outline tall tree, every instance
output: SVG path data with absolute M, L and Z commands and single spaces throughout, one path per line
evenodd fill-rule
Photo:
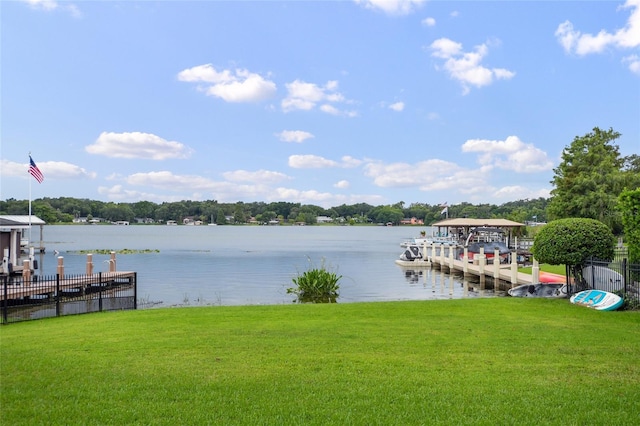
M 617 233 L 621 228 L 620 220 L 614 214 L 617 202 L 617 198 L 623 188 L 623 178 L 622 169 L 624 162 L 620 155 L 618 146 L 613 143 L 621 134 L 611 129 L 604 131 L 596 127 L 592 132 L 580 137 L 575 137 L 572 143 L 563 150 L 561 163 L 554 169 L 555 175 L 551 183 L 555 186 L 551 193 L 552 197 L 547 208 L 549 219 L 576 217 L 596 219 L 606 224 Z

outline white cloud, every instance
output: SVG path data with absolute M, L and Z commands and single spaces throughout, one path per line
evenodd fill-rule
M 634 54 L 623 58 L 623 63 L 629 64 L 628 65 L 628 67 L 630 71 L 636 74 L 640 75 L 640 56 Z
M 168 141 L 160 137 L 153 134 L 137 132 L 123 133 L 103 132 L 93 145 L 88 145 L 85 149 L 88 153 L 102 155 L 113 158 L 142 159 L 162 160 L 178 158 L 187 158 L 192 154 L 192 150 L 183 144 L 175 141 Z
M 224 178 L 229 181 L 235 182 L 239 182 L 270 183 L 277 183 L 290 178 L 284 173 L 265 170 L 260 170 L 252 172 L 244 170 L 236 170 L 238 171 L 227 172 L 223 173 Z
M 25 177 L 23 178 L 31 177 L 28 173 L 29 163 L 20 163 L 9 161 L 4 159 L 0 159 L 0 176 L 5 177 Z M 42 172 L 39 164 L 38 166 Z
M 621 9 L 631 9 L 631 14 L 624 27 L 611 32 L 603 29 L 595 35 L 584 33 L 584 34 L 574 28 L 573 24 L 568 20 L 560 24 L 554 34 L 567 53 L 574 53 L 581 56 L 596 53 L 600 53 L 610 47 L 620 49 L 626 49 L 640 47 L 640 0 L 627 0 Z
M 277 90 L 276 84 L 258 74 L 250 72 L 246 69 L 226 70 L 218 71 L 210 64 L 204 64 L 184 70 L 178 73 L 177 77 L 179 81 L 195 83 L 199 83 L 198 89 L 209 95 L 217 97 L 229 102 L 239 103 L 244 102 L 259 102 L 270 98 L 274 96 Z
M 37 163 L 38 167 L 45 174 L 45 178 L 50 177 L 58 179 L 72 179 L 83 178 L 94 179 L 98 175 L 94 172 L 89 172 L 85 169 L 79 166 L 65 162 L 48 161 L 50 162 Z
M 429 46 L 432 51 L 432 56 L 438 58 L 445 60 L 443 67 L 450 77 L 460 82 L 463 88 L 463 94 L 468 94 L 470 90 L 470 86 L 481 87 L 489 85 L 498 79 L 510 79 L 515 76 L 515 72 L 501 68 L 487 68 L 480 63 L 488 53 L 488 47 L 485 43 L 475 47 L 474 51 L 470 52 L 463 52 L 461 44 L 446 38 L 441 38 L 436 40 Z
M 365 8 L 384 12 L 389 15 L 406 15 L 411 13 L 418 9 L 426 0 L 353 0 L 358 4 L 364 6 Z
M 357 167 L 363 163 L 362 161 L 349 156 L 343 156 L 340 162 L 328 159 L 315 155 L 291 155 L 288 162 L 290 167 L 300 169 L 338 168 L 352 168 Z
M 302 143 L 307 139 L 314 138 L 314 135 L 310 133 L 305 131 L 295 130 L 296 131 L 290 130 L 285 130 L 276 134 L 282 142 L 291 142 Z
M 553 166 L 553 162 L 548 157 L 546 153 L 533 145 L 524 143 L 516 136 L 509 136 L 503 141 L 472 139 L 465 142 L 462 146 L 462 152 L 477 152 L 481 154 L 478 158 L 479 164 L 486 169 L 490 169 L 496 167 L 521 173 L 530 173 L 551 170 Z
M 85 169 L 77 165 L 65 162 L 47 161 L 37 161 L 36 163 L 46 180 L 53 179 L 94 179 L 98 175 L 94 172 L 89 172 Z M 29 167 L 29 163 L 17 163 L 2 159 L 0 162 L 0 175 L 4 177 L 12 177 L 33 178 L 28 173 Z
M 389 104 L 389 109 L 399 112 L 403 111 L 405 106 L 404 102 L 397 102 L 390 105 Z
M 289 159 L 288 163 L 290 167 L 300 169 L 310 169 L 338 167 L 338 163 L 336 161 L 330 160 L 320 156 L 312 155 L 291 155 Z
M 48 12 L 56 10 L 64 10 L 70 13 L 73 17 L 78 18 L 82 17 L 82 14 L 78 7 L 75 4 L 66 2 L 63 4 L 55 0 L 20 0 L 29 5 L 32 9 L 37 10 L 47 11 Z
M 285 175 L 275 172 L 260 170 L 255 172 L 239 171 L 226 173 L 225 178 L 231 181 L 216 181 L 196 175 L 180 175 L 167 171 L 161 171 L 145 173 L 138 173 L 125 177 L 119 177 L 124 183 L 134 186 L 144 186 L 158 189 L 163 193 L 155 193 L 132 188 L 126 188 L 121 184 L 117 184 L 110 187 L 103 186 L 98 188 L 99 193 L 111 200 L 126 201 L 137 201 L 141 199 L 156 202 L 168 202 L 179 201 L 187 199 L 200 200 L 213 198 L 221 202 L 237 202 L 241 200 L 253 201 L 257 199 L 263 199 L 269 201 L 284 201 L 318 205 L 327 208 L 338 205 L 345 204 L 368 203 L 374 205 L 381 204 L 384 200 L 380 195 L 336 194 L 314 190 L 305 190 L 290 188 L 269 186 L 280 178 L 289 179 Z M 236 181 L 252 181 L 258 183 L 252 184 L 241 184 Z M 341 188 L 348 186 L 343 182 L 333 186 Z
M 354 111 L 342 111 L 332 104 L 348 102 L 342 94 L 337 92 L 338 86 L 338 81 L 329 81 L 323 86 L 319 86 L 313 83 L 308 83 L 300 80 L 296 80 L 286 85 L 287 91 L 287 97 L 282 100 L 281 107 L 284 112 L 288 112 L 298 110 L 303 110 L 307 111 L 312 110 L 318 105 L 320 105 L 319 109 L 324 112 L 333 115 L 343 115 L 351 117 L 357 115 Z
M 422 24 L 429 27 L 432 27 L 436 25 L 436 21 L 435 18 L 431 17 L 427 17 L 421 21 Z
M 497 189 L 493 191 L 492 196 L 497 199 L 506 200 L 524 199 L 528 198 L 530 199 L 545 198 L 550 198 L 550 189 L 546 189 L 532 190 L 531 188 L 518 185 L 512 186 L 507 186 Z
M 343 156 L 341 159 L 342 162 L 341 167 L 346 168 L 352 168 L 360 166 L 363 162 L 362 160 L 357 159 L 350 156 Z
M 343 189 L 349 188 L 350 184 L 349 181 L 345 180 L 341 180 L 332 185 L 336 188 Z
M 126 177 L 126 182 L 131 185 L 147 186 L 165 189 L 169 189 L 173 191 L 190 190 L 211 190 L 215 188 L 215 182 L 207 178 L 195 175 L 177 175 L 169 171 L 155 171 L 157 172 L 137 173 L 133 174 Z
M 382 162 L 370 162 L 364 166 L 365 175 L 372 178 L 375 185 L 381 187 L 421 187 L 428 184 L 428 182 L 437 182 L 444 183 L 441 179 L 454 173 L 461 169 L 455 164 L 447 161 L 436 159 L 430 159 L 416 163 L 394 163 L 386 164 Z

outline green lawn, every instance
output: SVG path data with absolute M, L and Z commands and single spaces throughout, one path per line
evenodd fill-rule
M 540 264 L 539 267 L 540 271 L 542 271 L 562 275 L 566 275 L 566 265 L 558 265 Z M 527 267 L 519 268 L 518 271 L 523 273 L 532 274 L 532 265 Z
M 8 425 L 59 424 L 138 424 L 303 425 L 534 424 L 637 424 L 640 414 L 640 312 L 600 312 L 570 304 L 567 300 L 523 299 L 503 297 L 437 301 L 229 307 L 176 308 L 81 315 L 12 324 L 0 327 L 1 423 Z

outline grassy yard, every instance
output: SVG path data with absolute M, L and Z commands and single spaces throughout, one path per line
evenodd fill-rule
M 489 298 L 439 301 L 163 309 L 82 315 L 19 323 L 0 327 L 0 396 L 2 424 L 116 424 L 327 425 L 514 424 L 637 424 L 640 414 L 640 312 L 600 312 L 573 305 L 566 300 Z
M 562 275 L 566 274 L 566 265 L 559 265 L 539 264 L 540 271 L 542 271 Z M 518 271 L 523 273 L 532 274 L 532 265 L 527 267 L 519 268 Z

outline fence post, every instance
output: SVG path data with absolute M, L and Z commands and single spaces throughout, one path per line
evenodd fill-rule
M 102 285 L 102 272 L 99 272 L 98 277 L 99 283 L 98 281 L 99 289 L 99 311 L 102 312 L 102 308 L 103 304 L 102 297 L 103 286 Z
M 137 310 L 137 272 L 134 272 L 133 278 L 134 280 L 134 310 Z
M 61 316 L 60 303 L 61 296 L 60 291 L 60 282 L 61 276 L 58 272 L 58 274 L 56 274 L 56 316 Z
M 630 274 L 628 274 L 627 267 L 628 267 L 627 263 L 628 259 L 627 258 L 623 258 L 622 263 L 622 275 L 623 277 L 624 291 L 626 295 L 628 290 L 627 287 L 627 283 L 631 280 L 627 279 L 630 278 Z
M 8 321 L 8 283 L 9 277 L 8 275 L 1 278 L 3 278 L 3 291 L 4 297 L 2 307 L 3 312 L 2 313 L 3 322 L 5 325 Z

